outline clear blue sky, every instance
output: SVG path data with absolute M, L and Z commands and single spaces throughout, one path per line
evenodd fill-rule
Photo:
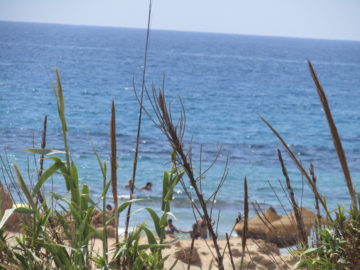
M 153 6 L 152 29 L 159 29 L 243 34 L 300 37 L 338 39 L 360 40 L 360 0 L 226 0 L 153 0 Z M 56 23 L 71 24 L 146 28 L 148 0 L 0 0 L 0 20 Z

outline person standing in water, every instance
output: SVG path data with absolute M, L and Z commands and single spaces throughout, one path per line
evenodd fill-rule
M 133 179 L 129 179 L 128 184 L 127 184 L 123 187 L 131 189 L 133 187 L 134 183 Z

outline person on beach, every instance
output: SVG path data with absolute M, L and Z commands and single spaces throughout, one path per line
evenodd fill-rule
M 165 233 L 168 234 L 173 235 L 176 231 L 176 233 L 180 233 L 182 231 L 178 230 L 174 225 L 173 226 L 172 219 L 168 219 L 168 222 L 166 227 L 165 228 Z
M 91 223 L 94 227 L 98 227 L 102 226 L 103 222 L 103 211 L 99 210 L 94 210 L 93 215 L 91 219 Z M 107 204 L 106 207 L 106 212 L 105 216 L 106 220 L 109 220 L 112 216 L 114 212 L 114 211 L 113 207 L 109 204 Z M 113 219 L 110 223 L 110 225 L 115 223 Z
M 141 187 L 140 189 L 143 190 L 151 191 L 152 189 L 152 183 L 151 182 L 147 182 L 146 185 Z
M 197 220 L 196 223 L 193 224 L 191 234 L 190 232 L 191 238 L 198 239 L 198 238 L 207 239 L 208 234 L 206 222 L 204 218 L 201 218 Z
M 128 188 L 130 189 L 133 188 L 134 183 L 133 179 L 129 179 L 128 184 L 127 184 L 123 187 Z

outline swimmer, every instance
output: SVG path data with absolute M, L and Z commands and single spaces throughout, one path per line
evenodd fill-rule
M 131 189 L 133 187 L 134 183 L 133 179 L 129 179 L 128 184 L 127 184 L 123 187 Z
M 146 185 L 141 187 L 140 189 L 143 190 L 151 191 L 152 189 L 152 183 L 151 182 L 147 182 Z

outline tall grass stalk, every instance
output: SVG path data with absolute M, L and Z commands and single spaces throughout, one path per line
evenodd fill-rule
M 331 221 L 333 220 L 331 216 L 327 206 L 324 198 L 319 193 L 317 188 L 314 184 L 311 178 L 294 154 L 287 144 L 281 136 L 272 126 L 269 122 L 262 117 L 260 117 L 261 119 L 270 129 L 278 138 L 282 144 L 284 148 L 288 153 L 290 157 L 293 161 L 299 170 L 302 175 L 304 176 L 308 183 L 311 188 L 312 191 L 321 204 L 326 214 L 328 219 Z
M 110 136 L 111 154 L 110 158 L 111 166 L 111 182 L 114 205 L 114 209 L 115 225 L 116 226 L 115 231 L 115 239 L 116 247 L 118 248 L 119 241 L 118 228 L 118 218 L 119 220 L 118 213 L 118 200 L 117 179 L 117 158 L 116 129 L 116 119 L 115 104 L 113 100 L 112 103 L 111 111 L 110 132 Z
M 178 123 L 175 124 L 165 98 L 164 89 L 157 90 L 153 87 L 152 99 L 149 93 L 149 100 L 151 103 L 153 110 L 156 115 L 157 121 L 153 120 L 154 122 L 167 138 L 173 150 L 176 154 L 176 161 L 184 170 L 189 180 L 189 182 L 195 193 L 201 207 L 202 213 L 202 218 L 204 219 L 214 246 L 218 268 L 224 270 L 223 259 L 217 239 L 218 238 L 212 224 L 211 216 L 206 204 L 206 201 L 197 183 L 197 179 L 194 174 L 192 163 L 191 155 L 190 151 L 186 153 L 184 149 L 183 138 L 185 130 L 185 124 L 186 118 L 185 111 L 183 107 L 180 113 L 180 117 Z M 215 189 L 218 190 L 222 186 L 219 186 Z M 213 192 L 217 195 L 217 191 Z M 220 183 L 222 183 L 221 179 Z
M 147 64 L 148 51 L 150 32 L 151 13 L 152 9 L 152 2 L 153 1 L 149 0 L 149 10 L 148 17 L 147 32 L 145 46 L 144 63 L 143 67 L 142 80 L 141 94 L 140 98 L 139 111 L 138 123 L 137 130 L 136 143 L 134 155 L 132 175 L 132 184 L 130 187 L 130 202 L 133 198 L 133 197 L 135 186 L 137 166 L 140 141 L 141 129 L 142 118 L 143 108 L 143 99 L 145 88 L 145 80 Z M 130 217 L 131 209 L 132 204 L 130 204 L 127 211 L 125 227 L 125 238 L 127 238 L 128 234 L 128 230 L 130 221 Z
M 240 265 L 240 270 L 242 270 L 244 261 L 246 244 L 247 240 L 248 228 L 248 215 L 249 211 L 248 196 L 248 190 L 247 179 L 245 176 L 244 181 L 244 225 L 242 235 L 242 255 Z
M 226 237 L 227 245 L 229 252 L 230 261 L 232 266 L 233 270 L 236 270 L 233 258 L 233 256 L 230 243 L 229 237 L 228 233 L 226 233 Z M 225 247 L 224 250 L 225 252 Z
M 333 119 L 332 115 L 326 96 L 325 92 L 319 80 L 315 70 L 311 62 L 308 61 L 309 70 L 316 87 L 316 89 L 320 99 L 329 127 L 332 137 L 334 146 L 336 150 L 343 172 L 344 176 L 352 202 L 352 207 L 357 210 L 357 197 L 352 181 L 350 171 L 348 167 L 346 156 L 341 141 L 336 125 Z
M 297 225 L 298 233 L 300 236 L 301 243 L 306 246 L 308 245 L 307 236 L 304 225 L 303 219 L 299 210 L 299 207 L 295 199 L 295 195 L 292 187 L 291 184 L 290 178 L 287 172 L 284 162 L 282 158 L 281 152 L 278 148 L 278 157 L 281 165 L 282 171 L 286 181 L 286 184 L 291 202 L 291 203 L 294 213 Z

